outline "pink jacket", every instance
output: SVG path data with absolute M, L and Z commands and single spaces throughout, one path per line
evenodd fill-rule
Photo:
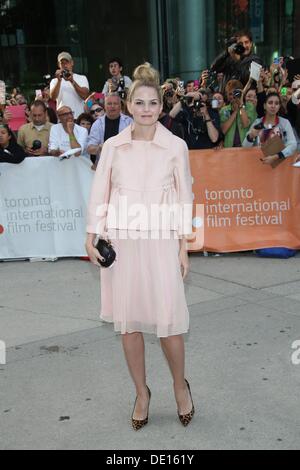
M 153 141 L 149 142 L 132 140 L 132 126 L 128 127 L 117 136 L 110 139 L 104 144 L 100 160 L 93 183 L 88 211 L 88 218 L 87 233 L 103 235 L 108 229 L 132 230 L 134 219 L 147 219 L 147 225 L 143 222 L 138 225 L 134 224 L 135 230 L 164 230 L 165 226 L 161 227 L 161 221 L 151 212 L 154 207 L 165 208 L 180 207 L 182 212 L 180 217 L 175 217 L 170 212 L 169 229 L 176 231 L 181 235 L 190 235 L 192 231 L 192 207 L 193 203 L 192 180 L 190 169 L 188 148 L 183 140 L 175 136 L 159 123 L 157 123 L 157 129 Z

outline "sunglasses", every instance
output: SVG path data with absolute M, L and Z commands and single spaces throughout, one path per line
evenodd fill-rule
M 58 114 L 59 119 L 61 117 L 66 117 L 70 115 L 72 115 L 73 117 L 74 113 L 75 112 L 65 112 L 67 113 Z
M 103 108 L 100 108 L 100 107 L 96 109 L 91 111 L 91 114 L 99 113 L 103 111 Z

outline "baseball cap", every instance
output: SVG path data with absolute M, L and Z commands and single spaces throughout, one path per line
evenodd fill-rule
M 67 52 L 61 52 L 58 56 L 58 62 L 62 61 L 60 60 L 65 60 L 69 61 L 69 62 L 73 60 L 71 54 L 70 54 Z

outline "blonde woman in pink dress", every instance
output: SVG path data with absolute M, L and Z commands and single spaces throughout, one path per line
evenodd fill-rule
M 101 269 L 101 319 L 114 324 L 115 331 L 121 332 L 124 351 L 130 373 L 136 388 L 136 399 L 131 421 L 134 431 L 143 428 L 148 422 L 151 393 L 146 381 L 145 350 L 143 333 L 154 334 L 159 338 L 173 378 L 178 417 L 183 426 L 188 426 L 194 414 L 194 407 L 189 384 L 185 378 L 185 352 L 183 335 L 189 330 L 189 314 L 185 297 L 183 281 L 188 274 L 189 264 L 187 249 L 187 238 L 192 232 L 192 180 L 190 171 L 188 150 L 185 142 L 172 134 L 158 122 L 163 100 L 158 73 L 147 63 L 137 67 L 134 76 L 135 80 L 131 88 L 128 99 L 128 107 L 135 122 L 117 136 L 108 140 L 104 145 L 93 185 L 89 207 L 86 249 L 93 264 L 99 267 L 99 253 L 95 247 L 97 236 L 110 239 L 117 254 L 117 260 L 111 269 Z M 180 216 L 172 217 L 172 211 L 168 212 L 168 224 L 161 224 L 161 219 L 153 216 L 153 208 L 169 208 L 180 207 Z

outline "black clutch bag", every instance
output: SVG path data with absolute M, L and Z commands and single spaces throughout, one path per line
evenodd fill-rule
M 100 265 L 104 268 L 108 268 L 112 267 L 112 266 L 116 260 L 116 253 L 112 246 L 110 242 L 105 240 L 106 239 L 99 239 L 95 247 L 98 251 L 102 258 L 104 258 L 104 261 L 100 261 L 100 258 L 99 261 Z

